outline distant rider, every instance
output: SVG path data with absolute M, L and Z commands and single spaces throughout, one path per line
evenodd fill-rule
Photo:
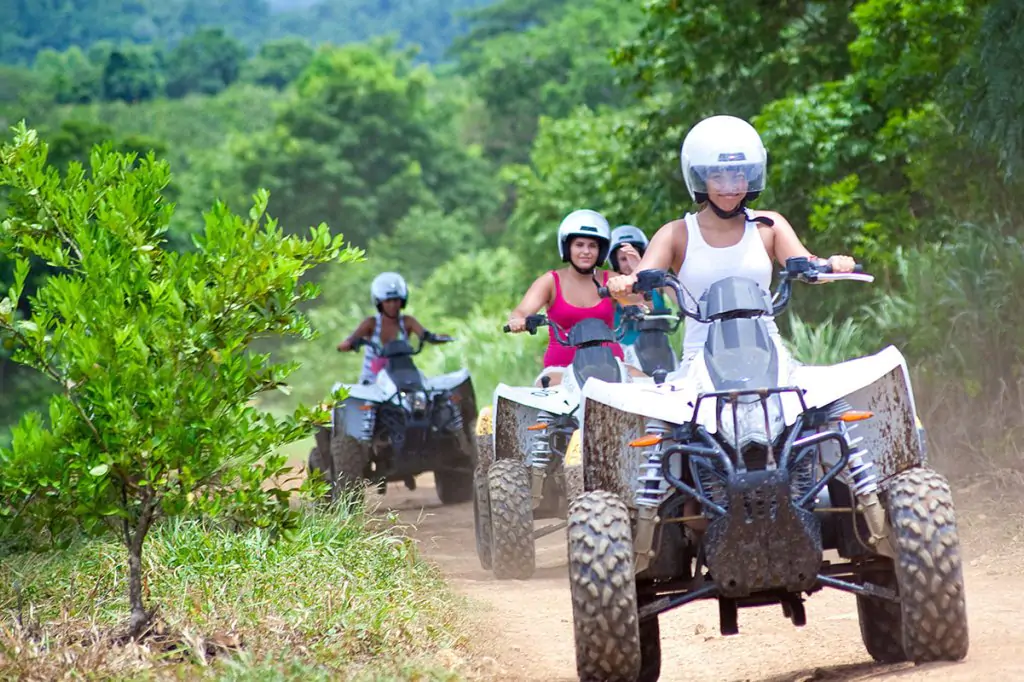
M 614 330 L 615 301 L 599 298 L 598 287 L 609 282 L 609 271 L 597 269 L 606 262 L 610 246 L 610 226 L 604 216 L 594 210 L 583 209 L 567 214 L 557 230 L 557 248 L 562 261 L 568 263 L 567 267 L 543 273 L 530 287 L 519 304 L 509 315 L 508 324 L 513 333 L 526 330 L 525 318 L 545 308 L 548 319 L 567 331 L 583 319 L 599 318 Z M 544 376 L 549 376 L 551 385 L 560 385 L 563 372 L 572 363 L 576 349 L 557 343 L 554 327 L 549 327 L 549 342 L 543 361 L 544 367 L 537 381 L 538 386 Z M 618 343 L 609 344 L 616 358 L 623 359 L 623 351 Z
M 649 242 L 643 231 L 638 227 L 631 225 L 621 225 L 611 231 L 611 246 L 609 254 L 609 261 L 616 274 L 627 275 L 632 274 L 645 252 Z M 660 291 L 654 291 L 651 300 L 645 302 L 640 294 L 629 298 L 630 302 L 638 305 L 642 304 L 653 310 L 663 310 L 667 308 L 664 296 Z M 624 324 L 627 330 L 619 342 L 624 346 L 632 346 L 640 333 L 636 321 L 628 321 Z M 621 323 L 623 306 L 617 303 L 615 314 L 615 323 L 618 327 Z
M 385 272 L 378 275 L 371 283 L 371 299 L 378 312 L 362 321 L 351 335 L 336 347 L 339 352 L 352 351 L 358 339 L 370 340 L 382 347 L 388 343 L 399 339 L 408 341 L 410 332 L 416 334 L 424 341 L 449 340 L 449 337 L 437 336 L 427 331 L 413 316 L 401 313 L 408 301 L 408 289 L 405 281 L 398 273 Z M 370 345 L 364 345 L 364 359 L 360 380 L 362 384 L 369 384 L 374 382 L 378 373 L 384 366 L 383 359 L 378 357 L 377 350 Z

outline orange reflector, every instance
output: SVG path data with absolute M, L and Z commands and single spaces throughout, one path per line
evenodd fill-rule
M 844 422 L 854 422 L 866 420 L 871 418 L 874 416 L 872 412 L 866 411 L 857 411 L 848 411 L 841 415 L 840 420 Z
M 527 427 L 527 430 L 533 431 L 542 430 L 546 429 L 548 425 L 545 423 L 540 423 Z
M 651 434 L 640 437 L 628 443 L 632 447 L 649 447 L 660 443 L 663 439 L 660 435 Z
M 360 411 L 371 411 L 375 408 L 372 404 L 367 404 L 359 407 Z

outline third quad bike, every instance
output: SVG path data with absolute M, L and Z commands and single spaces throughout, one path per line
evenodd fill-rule
M 499 384 L 495 390 L 489 448 L 481 447 L 481 458 L 474 477 L 474 505 L 478 556 L 483 568 L 492 569 L 498 579 L 527 579 L 535 569 L 535 539 L 565 527 L 568 499 L 583 489 L 579 466 L 566 466 L 564 459 L 568 443 L 578 424 L 576 415 L 581 387 L 593 376 L 608 382 L 652 381 L 649 376 L 632 376 L 628 367 L 614 356 L 611 349 L 601 344 L 615 341 L 625 330 L 612 331 L 601 319 L 584 319 L 567 332 L 541 314 L 526 318 L 527 331 L 534 335 L 540 326 L 552 325 L 559 343 L 577 348 L 572 365 L 563 375 L 562 384 L 518 387 Z M 673 351 L 662 329 L 652 329 L 645 333 L 665 336 L 663 345 L 654 340 L 649 345 L 648 359 L 653 366 L 664 367 L 675 366 Z M 556 518 L 561 520 L 534 531 L 534 518 Z M 639 319 L 643 315 L 638 307 L 629 306 L 623 319 Z
M 969 639 L 960 551 L 954 506 L 947 480 L 928 466 L 906 363 L 896 347 L 832 366 L 804 366 L 787 361 L 763 319 L 787 308 L 793 281 L 874 280 L 861 272 L 833 274 L 829 266 L 807 258 L 788 259 L 774 300 L 749 278 L 729 277 L 713 284 L 688 316 L 710 325 L 704 351 L 659 384 L 618 385 L 595 379 L 584 385 L 580 411 L 584 492 L 569 505 L 568 551 L 577 666 L 581 681 L 654 682 L 660 675 L 659 614 L 699 599 L 716 599 L 723 636 L 738 633 L 738 608 L 778 604 L 796 627 L 806 624 L 804 597 L 827 587 L 856 594 L 862 640 L 871 657 L 881 662 L 959 660 L 967 656 Z M 684 291 L 673 275 L 653 269 L 639 273 L 635 291 L 671 285 L 682 302 Z
M 376 481 L 382 494 L 388 481 L 403 481 L 410 490 L 415 489 L 415 476 L 433 470 L 437 494 L 443 504 L 468 502 L 472 496 L 472 477 L 477 458 L 475 438 L 476 406 L 471 377 L 466 369 L 426 379 L 414 364 L 413 357 L 422 351 L 425 343 L 448 343 L 451 337 L 430 334 L 429 338 L 421 338 L 417 349 L 405 340 L 395 340 L 382 346 L 364 339 L 357 340 L 356 347 L 371 343 L 385 363 L 373 384 L 347 385 L 348 397 L 332 410 L 332 425 L 317 434 L 317 445 L 309 456 L 309 469 L 321 471 L 332 482 L 332 498 L 343 488 L 357 487 L 365 480 Z

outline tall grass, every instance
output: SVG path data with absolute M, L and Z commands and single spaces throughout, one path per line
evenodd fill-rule
M 904 351 L 912 365 L 920 415 L 929 431 L 929 439 L 942 465 L 953 474 L 1000 466 L 1021 467 L 1024 430 L 1024 350 L 1019 339 L 1024 335 L 1024 307 L 1019 302 L 1024 280 L 1024 243 L 1015 235 L 1012 223 L 982 227 L 963 225 L 954 241 L 898 252 L 896 259 L 901 289 L 888 293 L 866 311 L 871 325 Z
M 136 645 L 112 646 L 104 636 L 127 613 L 123 548 L 109 540 L 84 541 L 68 551 L 8 556 L 0 564 L 0 678 L 56 679 L 68 674 L 101 676 L 185 674 L 188 678 L 225 675 L 229 679 L 292 679 L 295 673 L 303 679 L 385 679 L 413 669 L 420 679 L 458 679 L 430 654 L 459 645 L 457 601 L 434 569 L 420 561 L 412 542 L 378 521 L 375 527 L 359 514 L 308 512 L 292 539 L 274 542 L 258 528 L 240 533 L 225 532 L 196 520 L 173 519 L 152 530 L 144 560 L 147 574 L 160 575 L 146 601 L 159 605 L 160 619 L 169 635 Z

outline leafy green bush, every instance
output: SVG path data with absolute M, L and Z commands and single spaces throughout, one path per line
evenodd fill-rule
M 295 519 L 288 506 L 288 492 L 263 483 L 286 470 L 281 456 L 266 457 L 280 446 L 302 438 L 327 415 L 299 407 L 292 416 L 279 421 L 246 405 L 258 392 L 282 386 L 293 366 L 268 363 L 268 356 L 250 354 L 248 347 L 258 336 L 271 335 L 311 336 L 311 327 L 296 307 L 319 294 L 315 286 L 298 282 L 316 264 L 358 257 L 322 224 L 307 239 L 284 237 L 273 220 L 264 221 L 267 194 L 261 190 L 247 220 L 215 204 L 193 252 L 181 255 L 161 248 L 173 208 L 160 196 L 169 179 L 167 163 L 95 148 L 88 177 L 80 164 L 72 163 L 65 179 L 46 160 L 46 146 L 23 123 L 16 128 L 13 143 L 0 147 L 0 187 L 10 188 L 9 214 L 0 231 L 0 244 L 16 261 L 15 284 L 0 304 L 0 332 L 18 343 L 13 358 L 49 376 L 61 389 L 50 401 L 49 426 L 37 412 L 28 412 L 13 431 L 12 448 L 0 451 L 0 516 L 5 530 L 64 544 L 77 532 L 115 532 L 128 550 L 131 633 L 138 633 L 151 619 L 143 606 L 143 542 L 156 519 L 189 511 L 220 512 L 272 529 L 287 528 Z M 37 291 L 28 321 L 15 314 L 32 256 L 59 269 Z

